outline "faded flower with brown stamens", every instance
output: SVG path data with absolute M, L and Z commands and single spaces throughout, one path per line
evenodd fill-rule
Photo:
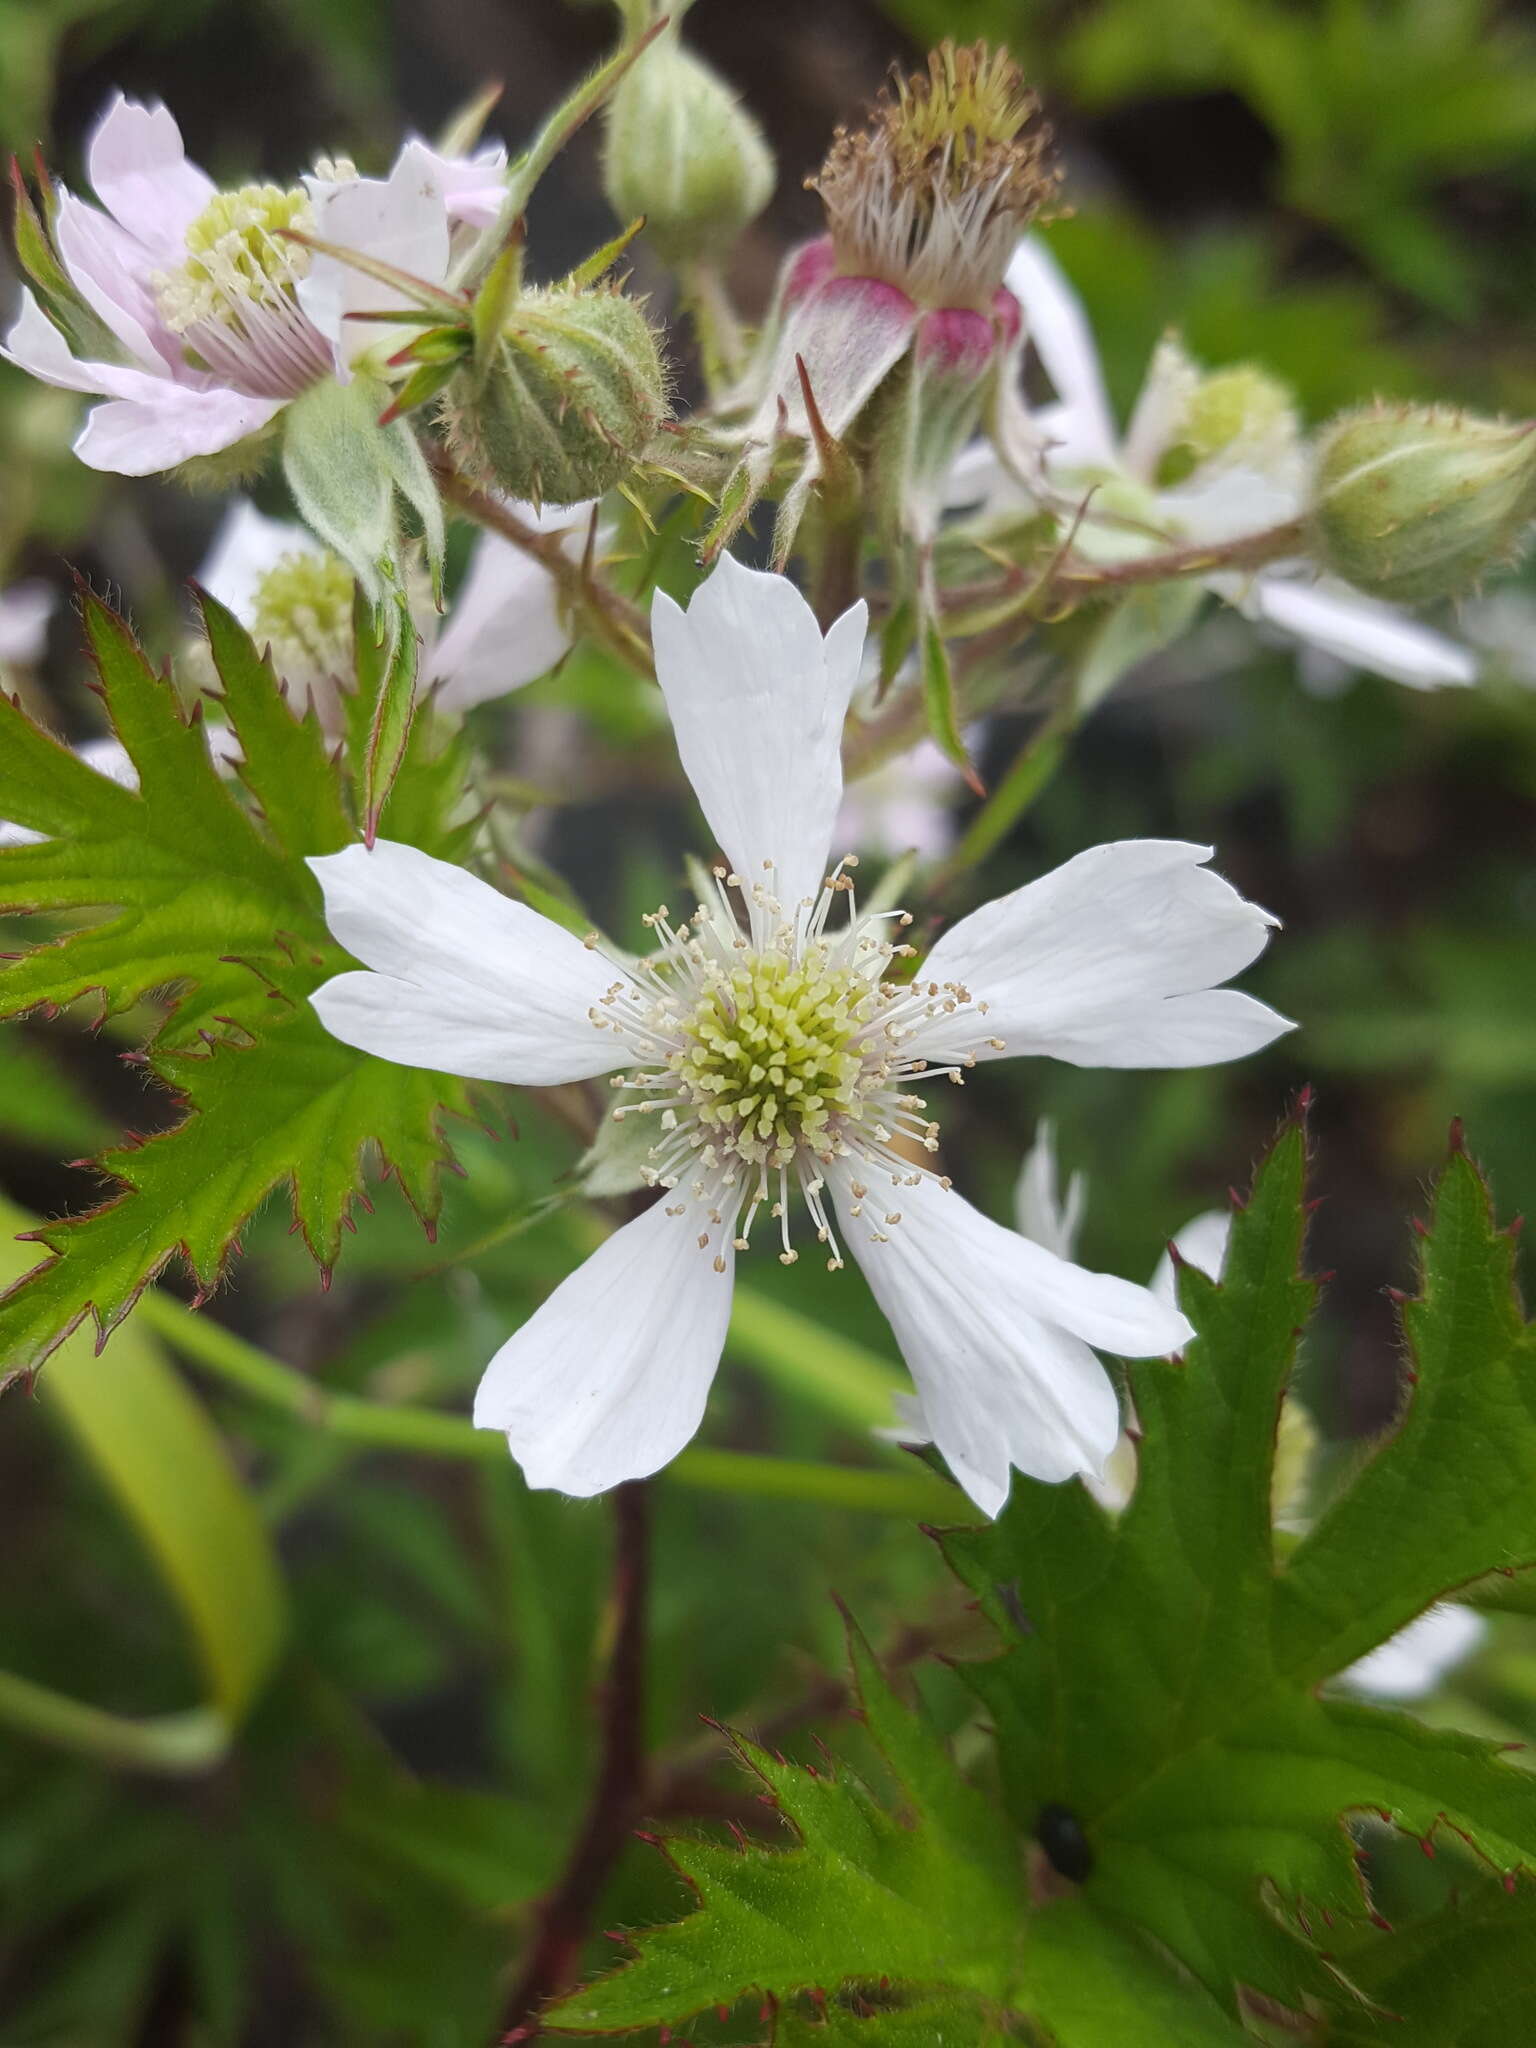
M 1006 51 L 992 51 L 982 42 L 960 50 L 948 42 L 930 54 L 926 73 L 898 80 L 877 101 L 863 130 L 839 128 L 821 171 L 806 183 L 822 197 L 837 273 L 878 279 L 905 291 L 919 306 L 935 310 L 966 309 L 990 316 L 1017 238 L 1055 197 L 1061 177 L 1051 158 L 1051 131 L 1039 120 L 1040 102 Z
M 1060 183 L 1037 99 L 1006 51 L 946 43 L 930 54 L 925 72 L 892 82 L 859 130 L 839 129 L 820 173 L 806 182 L 823 198 L 829 231 L 788 258 L 752 386 L 743 460 L 724 496 L 725 513 L 710 539 L 714 547 L 730 538 L 768 482 L 775 445 L 787 437 L 808 443 L 806 466 L 781 507 L 775 551 L 781 562 L 789 551 L 807 494 L 820 473 L 827 440 L 847 436 L 870 402 L 902 380 L 891 402 L 906 409 L 902 427 L 869 436 L 888 455 L 874 487 L 885 529 L 924 546 L 936 522 L 939 484 L 985 411 L 991 414 L 1012 466 L 1026 451 L 1008 395 L 1022 342 L 1021 311 L 1003 276 L 1021 234 L 1054 198 Z

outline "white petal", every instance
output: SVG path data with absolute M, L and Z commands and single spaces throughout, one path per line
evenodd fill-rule
M 123 226 L 150 246 L 172 246 L 180 242 L 188 225 L 213 197 L 216 189 L 205 173 L 187 160 L 178 123 L 163 104 L 146 105 L 129 100 L 119 91 L 112 96 L 87 145 L 86 170 L 95 195 Z
M 1201 381 L 1201 373 L 1176 338 L 1167 335 L 1158 343 L 1128 424 L 1122 448 L 1122 464 L 1129 474 L 1147 484 L 1153 483 L 1161 456 L 1178 440 Z
M 1043 1117 L 1037 1124 L 1034 1143 L 1024 1159 L 1015 1189 L 1015 1221 L 1019 1233 L 1064 1259 L 1072 1259 L 1080 1229 L 1087 1187 L 1082 1172 L 1073 1173 L 1064 1202 L 1060 1196 L 1053 1124 Z
M 158 266 L 148 251 L 110 218 L 65 192 L 60 192 L 53 228 L 61 259 L 83 297 L 134 358 L 159 375 L 173 375 L 184 363 L 179 344 L 165 329 L 148 284 L 149 273 Z
M 481 535 L 466 579 L 454 600 L 450 617 L 426 663 L 425 674 L 441 682 L 437 700 L 445 709 L 460 710 L 513 692 L 548 672 L 570 647 L 572 634 L 562 612 L 555 580 L 537 560 L 492 531 Z M 554 508 L 510 507 L 526 522 L 563 535 L 567 553 L 579 558 L 596 501 L 558 510 L 558 524 L 550 523 Z
M 1171 1242 L 1182 1264 L 1193 1267 L 1213 1279 L 1220 1279 L 1224 1269 L 1232 1222 L 1231 1210 L 1210 1210 L 1195 1216 L 1176 1233 Z M 1164 1251 L 1149 1283 L 1152 1292 L 1170 1305 L 1177 1305 L 1177 1270 L 1170 1252 Z
M 1342 661 L 1417 689 L 1470 685 L 1477 681 L 1479 664 L 1473 652 L 1450 637 L 1422 625 L 1409 614 L 1337 583 L 1309 584 L 1293 577 L 1259 574 L 1240 597 L 1232 598 L 1245 612 Z
M 30 291 L 22 290 L 20 314 L 7 334 L 0 353 L 28 374 L 55 387 L 93 395 L 106 393 L 118 396 L 152 395 L 161 380 L 144 370 L 120 365 L 76 360 L 63 336 L 48 318 Z
M 1058 396 L 1066 408 L 1066 417 L 1057 419 L 1058 436 L 1071 445 L 1074 461 L 1113 467 L 1117 461 L 1117 436 L 1097 350 L 1082 304 L 1044 241 L 1036 235 L 1021 241 L 1010 262 L 1005 281 L 1023 308 L 1027 333 Z
M 48 624 L 57 605 L 57 591 L 42 580 L 28 579 L 0 593 L 0 663 L 28 665 L 36 662 L 44 652 Z
M 808 603 L 785 577 L 746 569 L 727 555 L 694 594 L 685 614 L 662 592 L 653 603 L 653 627 L 657 669 L 683 764 L 713 833 L 748 887 L 764 880 L 790 915 L 795 904 L 820 890 L 842 791 L 841 744 L 844 720 L 858 674 L 868 615 L 862 600 L 844 614 L 824 638 Z
M 295 522 L 272 519 L 261 513 L 248 499 L 238 498 L 228 508 L 195 578 L 198 584 L 246 625 L 252 622 L 259 582 L 285 557 L 297 554 L 325 555 L 324 547 L 306 528 Z
M 1120 1431 L 1116 1393 L 1090 1342 L 1136 1356 L 1165 1354 L 1186 1342 L 1191 1328 L 1182 1316 L 1131 1283 L 1080 1269 L 992 1222 L 930 1176 L 896 1190 L 864 1168 L 871 1192 L 861 1204 L 853 1193 L 853 1170 L 844 1162 L 829 1176 L 845 1239 L 889 1321 L 916 1384 L 923 1418 L 960 1484 L 986 1513 L 995 1514 L 1007 1496 L 1010 1464 L 1038 1479 L 1054 1481 L 1101 1469 Z
M 1204 866 L 1212 849 L 1177 841 L 1131 840 L 1090 848 L 1052 873 L 971 913 L 941 938 L 919 970 L 919 982 L 960 983 L 988 1010 L 978 1024 L 962 1013 L 952 1025 L 941 1019 L 922 1033 L 920 1048 L 929 1058 L 973 1052 L 981 1059 L 1001 1056 L 985 1039 L 996 1036 L 1006 1055 L 1045 1054 L 1082 1065 L 1147 1066 L 1200 1064 L 1253 1051 L 1289 1027 L 1288 1022 L 1251 998 L 1213 987 L 1250 963 L 1263 949 L 1276 921 Z
M 1453 1603 L 1440 1603 L 1430 1608 L 1386 1642 L 1340 1674 L 1339 1682 L 1354 1690 L 1380 1699 L 1405 1701 L 1422 1698 L 1481 1644 L 1488 1632 L 1487 1620 L 1475 1611 Z
M 507 156 L 501 144 L 487 144 L 471 157 L 446 157 L 418 138 L 412 138 L 415 147 L 435 171 L 450 219 L 480 230 L 496 223 L 506 191 Z
M 897 1393 L 892 1395 L 892 1409 L 895 1419 L 891 1425 L 873 1427 L 871 1434 L 880 1440 L 897 1444 L 922 1445 L 932 1443 L 933 1437 L 924 1414 L 920 1397 L 915 1393 Z
M 733 1291 L 734 1253 L 724 1242 L 725 1271 L 714 1270 L 715 1244 L 700 1250 L 698 1212 L 668 1215 L 666 1197 L 613 1235 L 553 1293 L 493 1359 L 476 1394 L 475 1426 L 504 1431 L 529 1484 L 585 1497 L 656 1470 L 672 1459 L 697 1431 L 725 1340 Z
M 387 179 L 358 178 L 317 187 L 316 237 L 382 260 L 428 283 L 441 284 L 446 276 L 449 254 L 449 225 L 445 197 L 431 150 L 416 141 L 403 147 Z M 409 298 L 333 257 L 316 254 L 308 274 L 298 282 L 297 293 L 303 312 L 348 362 L 380 344 L 381 328 L 365 321 L 345 324 L 346 316 L 357 311 L 395 310 L 410 305 Z
M 612 966 L 561 927 L 466 872 L 408 846 L 381 840 L 370 850 L 358 845 L 308 862 L 321 882 L 328 924 L 338 942 L 377 973 L 339 975 L 310 998 L 329 1031 L 344 1042 L 400 1063 L 533 1086 L 593 1077 L 627 1063 L 629 1057 L 615 1033 L 595 1027 L 588 1012 L 620 976 Z
M 218 453 L 261 431 L 283 407 L 282 399 L 256 398 L 227 389 L 196 390 L 145 376 L 145 394 L 98 405 L 90 414 L 73 450 L 89 468 L 133 477 L 156 474 L 179 465 L 188 458 Z

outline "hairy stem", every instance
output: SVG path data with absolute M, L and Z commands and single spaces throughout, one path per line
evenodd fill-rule
M 539 2032 L 538 2013 L 547 2001 L 574 1982 L 593 1912 L 610 1873 L 642 1812 L 647 1782 L 644 1737 L 645 1663 L 650 1561 L 649 1481 L 627 1481 L 609 1496 L 615 1524 L 611 1605 L 612 1648 L 600 1702 L 600 1760 L 589 1806 L 563 1874 L 538 1910 L 538 1933 L 503 2014 L 503 2044 L 531 2041 Z
M 467 518 L 502 537 L 538 562 L 555 581 L 565 602 L 627 666 L 654 679 L 648 624 L 644 612 L 595 573 L 588 562 L 571 558 L 560 535 L 541 532 L 518 517 L 510 508 L 461 473 L 442 449 L 429 449 L 429 458 L 444 498 Z

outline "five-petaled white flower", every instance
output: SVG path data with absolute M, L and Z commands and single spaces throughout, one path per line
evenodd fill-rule
M 440 284 L 447 278 L 454 227 L 477 228 L 496 216 L 506 166 L 498 148 L 466 160 L 443 158 L 419 140 L 406 143 L 386 180 L 360 178 L 346 165 L 326 164 L 291 189 L 259 183 L 224 193 L 185 154 L 179 126 L 166 107 L 140 105 L 115 94 L 86 147 L 87 169 L 100 209 L 60 190 L 52 229 L 68 279 L 104 327 L 114 350 L 111 360 L 79 360 L 29 291 L 5 343 L 7 357 L 49 385 L 108 398 L 88 416 L 75 451 L 90 467 L 130 475 L 152 474 L 229 448 L 263 430 L 287 403 L 323 377 L 346 374 L 357 357 L 378 343 L 379 331 L 348 316 L 405 304 L 398 295 L 331 257 L 315 254 L 283 232 L 296 229 Z
M 1073 542 L 1080 552 L 1109 561 L 1180 542 L 1220 544 L 1287 523 L 1305 511 L 1309 463 L 1295 416 L 1271 379 L 1242 368 L 1204 379 L 1175 341 L 1159 346 L 1124 435 L 1118 432 L 1091 331 L 1080 301 L 1041 237 L 1022 240 L 1007 271 L 1007 286 L 1021 305 L 1027 333 L 1056 392 L 1057 402 L 1036 412 L 1033 423 L 1043 445 L 1044 479 L 1065 503 L 1085 503 Z M 1365 669 L 1419 689 L 1466 685 L 1477 680 L 1478 662 L 1470 650 L 1396 607 L 1365 596 L 1298 559 L 1249 574 L 1216 571 L 1205 586 L 1255 620 L 1352 669 Z M 951 483 L 951 501 L 1000 511 L 1023 500 L 1022 488 L 1005 472 L 989 445 L 979 442 L 962 456 Z
M 725 559 L 684 610 L 658 595 L 653 616 L 657 668 L 683 764 L 728 864 L 715 870 L 715 901 L 677 922 L 664 907 L 650 919 L 660 947 L 639 965 L 606 953 L 458 869 L 386 841 L 315 860 L 333 934 L 370 969 L 333 978 L 312 999 L 329 1030 L 348 1043 L 396 1061 L 531 1086 L 611 1075 L 619 1116 L 654 1117 L 653 1206 L 617 1232 L 551 1295 L 490 1363 L 474 1406 L 477 1424 L 504 1431 L 531 1484 L 587 1495 L 663 1466 L 697 1430 L 726 1336 L 735 1258 L 759 1228 L 793 1261 L 796 1198 L 834 1269 L 848 1246 L 892 1324 L 938 1446 L 969 1495 L 990 1514 L 1006 1499 L 1011 1465 L 1046 1481 L 1098 1469 L 1116 1441 L 1118 1400 L 1093 1346 L 1128 1355 L 1165 1355 L 1190 1334 L 1183 1315 L 1135 1284 L 1082 1269 L 980 1215 L 933 1168 L 938 1128 L 920 1091 L 961 1079 L 976 1062 L 1023 1053 L 1116 1067 L 1195 1065 L 1237 1057 L 1269 1043 L 1288 1023 L 1254 998 L 1217 986 L 1260 954 L 1274 921 L 1204 866 L 1210 850 L 1165 840 L 1105 844 L 959 921 L 911 975 L 905 914 L 859 915 L 846 858 L 826 872 L 841 786 L 840 737 L 866 630 L 860 603 L 823 634 L 794 585 Z

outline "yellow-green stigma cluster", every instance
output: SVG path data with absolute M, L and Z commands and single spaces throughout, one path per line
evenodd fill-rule
M 854 1117 L 859 1113 L 865 1060 L 850 1044 L 857 1028 L 868 1020 L 876 994 L 862 976 L 830 967 L 815 948 L 803 963 L 776 953 L 752 955 L 710 987 L 682 1028 L 689 1049 L 674 1058 L 678 1078 L 695 1104 L 699 1122 L 746 1162 L 777 1168 L 790 1164 L 801 1145 L 820 1157 L 830 1154 L 829 1123 L 834 1116 Z
M 175 332 L 185 334 L 207 321 L 238 327 L 243 305 L 288 292 L 309 269 L 309 252 L 302 244 L 285 239 L 281 230 L 309 230 L 314 219 L 311 203 L 303 188 L 253 185 L 216 195 L 186 229 L 186 255 L 180 267 L 155 279 L 161 315 Z
M 180 341 L 187 364 L 248 396 L 285 400 L 296 396 L 334 368 L 334 347 L 305 314 L 297 288 L 310 269 L 310 251 L 302 242 L 289 239 L 288 231 L 309 231 L 315 219 L 311 202 L 303 189 L 255 185 L 216 195 L 185 231 L 185 260 L 152 280 L 159 312 L 168 332 Z
M 353 578 L 350 570 L 333 553 L 297 548 L 281 557 L 257 582 L 249 625 L 257 645 L 269 645 L 277 673 L 296 687 L 313 687 L 349 673 L 352 665 Z
M 1281 382 L 1252 365 L 1236 365 L 1201 377 L 1185 412 L 1175 444 L 1167 449 L 1158 465 L 1156 481 L 1160 488 L 1176 487 L 1207 461 L 1246 448 L 1260 449 L 1295 437 L 1299 427 L 1291 394 Z

